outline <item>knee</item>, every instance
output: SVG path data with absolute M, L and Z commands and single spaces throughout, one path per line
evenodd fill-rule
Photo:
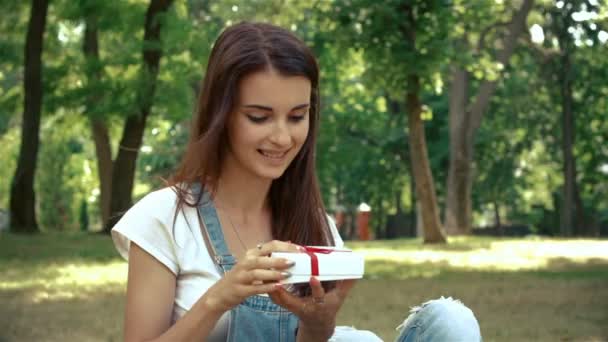
M 375 334 L 370 331 L 363 330 L 359 330 L 353 327 L 343 326 L 337 326 L 332 337 L 327 342 L 348 342 L 352 341 L 365 342 L 382 342 L 382 340 Z
M 460 302 L 451 298 L 442 298 L 425 302 L 422 306 L 413 309 L 411 314 L 404 323 L 404 330 L 409 328 L 409 332 L 403 331 L 407 334 L 410 333 L 421 337 L 421 340 L 428 341 L 481 341 L 481 336 L 478 322 L 471 310 Z

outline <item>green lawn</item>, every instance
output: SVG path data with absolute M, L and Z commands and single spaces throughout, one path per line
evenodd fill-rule
M 347 245 L 366 254 L 366 278 L 357 284 L 339 316 L 339 323 L 375 331 L 388 342 L 396 336 L 394 329 L 405 317 L 410 307 L 432 298 L 451 296 L 460 299 L 472 308 L 480 322 L 485 341 L 608 341 L 608 240 L 454 238 L 445 246 L 423 246 L 418 239 L 365 242 L 352 242 Z M 120 341 L 127 266 L 116 254 L 108 236 L 63 233 L 22 236 L 0 233 L 0 341 Z

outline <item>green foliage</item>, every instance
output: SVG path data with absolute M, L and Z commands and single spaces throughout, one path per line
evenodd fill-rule
M 24 47 L 25 29 L 27 27 L 28 13 L 28 7 L 22 1 L 4 1 L 3 10 L 7 13 L 11 13 L 11 15 L 5 15 L 0 22 L 0 31 L 3 35 L 0 39 L 0 76 L 0 137 L 8 132 L 8 130 L 17 125 L 17 121 L 16 116 L 22 112 L 22 104 L 23 100 L 22 93 L 23 83 L 22 68 L 24 60 L 23 51 Z
M 481 82 L 502 76 L 476 139 L 474 210 L 477 224 L 493 224 L 496 203 L 503 223 L 526 223 L 541 232 L 552 234 L 558 222 L 561 183 L 560 106 L 557 68 L 548 57 L 567 46 L 572 58 L 578 182 L 588 221 L 597 225 L 608 224 L 608 151 L 604 147 L 608 141 L 608 70 L 606 46 L 606 5 L 590 1 L 566 1 L 561 9 L 552 1 L 539 1 L 527 20 L 542 27 L 546 39 L 539 45 L 520 43 L 507 68 L 497 63 L 494 56 L 502 47 L 495 43 L 520 2 L 445 0 L 378 1 L 362 0 L 314 1 L 275 0 L 238 2 L 177 1 L 163 19 L 162 45 L 163 49 L 155 98 L 138 98 L 138 89 L 147 83 L 142 69 L 143 23 L 148 1 L 99 2 L 57 0 L 50 5 L 43 57 L 44 93 L 43 116 L 36 186 L 40 221 L 44 228 L 74 230 L 87 226 L 95 227 L 99 218 L 97 168 L 89 121 L 92 117 L 107 123 L 115 153 L 125 116 L 136 115 L 139 101 L 152 101 L 153 105 L 137 165 L 136 194 L 161 186 L 177 164 L 187 141 L 189 120 L 213 41 L 225 26 L 244 20 L 258 20 L 278 24 L 293 30 L 313 48 L 321 65 L 322 121 L 317 153 L 318 173 L 325 201 L 330 211 L 341 205 L 352 211 L 360 202 L 367 202 L 373 208 L 372 223 L 377 232 L 381 234 L 388 215 L 415 209 L 411 200 L 411 182 L 404 103 L 408 74 L 420 76 L 428 152 L 440 204 L 444 199 L 449 153 L 448 118 L 450 66 L 457 62 L 473 75 L 471 94 L 475 93 Z M 5 0 L 7 15 L 0 18 L 0 55 L 0 185 L 0 207 L 6 208 L 19 147 L 20 117 L 23 111 L 23 47 L 29 10 L 26 2 Z M 86 59 L 82 50 L 85 18 L 97 22 L 100 60 Z M 583 7 L 599 15 L 576 21 L 563 13 L 580 11 Z M 569 25 L 556 27 L 559 18 Z M 414 21 L 406 15 L 411 7 Z M 412 46 L 411 33 L 417 38 Z
M 433 73 L 438 70 L 450 50 L 445 48 L 449 46 L 447 39 L 453 12 L 443 1 L 413 1 L 409 2 L 389 1 L 345 0 L 336 2 L 335 6 L 324 15 L 325 19 L 334 23 L 326 34 L 344 49 L 352 48 L 363 53 L 365 57 L 364 74 L 366 83 L 389 94 L 392 98 L 399 99 L 403 97 L 407 86 L 407 77 L 412 74 L 420 76 L 424 84 L 433 84 Z M 409 19 L 407 8 L 412 8 L 413 17 Z M 415 42 L 412 46 L 412 37 L 415 37 Z
M 35 190 L 37 194 L 38 212 L 40 223 L 44 230 L 54 230 L 71 231 L 81 229 L 88 224 L 85 217 L 89 214 L 83 211 L 83 202 L 89 201 L 97 180 L 92 172 L 93 166 L 91 162 L 94 158 L 92 154 L 91 145 L 87 145 L 86 137 L 78 137 L 77 132 L 81 131 L 86 128 L 86 122 L 80 122 L 75 125 L 71 116 L 75 114 L 63 112 L 43 124 L 41 131 L 41 139 L 44 143 L 40 146 Z
M 139 180 L 145 183 L 150 184 L 152 188 L 158 188 L 164 186 L 164 180 L 168 179 L 179 163 L 187 143 L 189 128 L 186 123 L 175 123 L 171 121 L 160 119 L 156 119 L 148 125 L 149 128 L 144 137 L 144 144 L 138 160 Z
M 424 87 L 436 88 L 438 68 L 446 56 L 445 49 L 439 47 L 443 42 L 450 18 L 449 8 L 437 1 L 402 3 L 391 1 L 382 3 L 367 1 L 339 1 L 333 6 L 320 9 L 320 27 L 326 28 L 318 31 L 314 47 L 319 52 L 323 74 L 329 81 L 324 84 L 325 105 L 320 144 L 320 175 L 325 192 L 331 203 L 353 208 L 363 201 L 372 205 L 372 224 L 381 236 L 387 215 L 402 211 L 404 204 L 402 199 L 404 188 L 409 192 L 410 174 L 408 141 L 404 105 L 407 77 L 412 74 L 420 75 Z M 434 102 L 432 106 L 424 105 L 427 128 L 431 133 L 442 131 L 437 121 L 433 120 L 434 106 L 444 107 L 441 100 Z M 428 140 L 433 152 L 441 150 L 446 141 L 439 134 L 431 134 L 433 139 Z M 447 153 L 437 153 L 431 162 L 435 168 Z M 415 17 L 413 23 L 407 16 L 407 6 L 412 6 Z M 416 35 L 416 45 L 411 44 L 410 35 Z M 408 209 L 413 210 L 412 203 L 408 203 Z
M 16 127 L 7 131 L 4 135 L 0 135 L 0 146 L 2 146 L 2 153 L 0 153 L 0 208 L 8 208 L 9 206 L 11 183 L 17 163 L 20 139 L 20 130 Z
M 601 3 L 579 0 L 561 3 L 561 7 L 551 3 L 544 3 L 534 21 L 544 32 L 544 40 L 533 47 L 538 61 L 544 62 L 539 66 L 540 77 L 545 79 L 539 83 L 546 95 L 541 98 L 544 103 L 541 114 L 546 127 L 542 139 L 547 141 L 547 152 L 553 154 L 552 162 L 562 163 L 561 134 L 549 134 L 549 132 L 560 132 L 562 124 L 560 116 L 563 94 L 563 77 L 568 78 L 572 85 L 572 108 L 575 119 L 575 137 L 573 152 L 576 159 L 577 183 L 585 216 L 585 226 L 598 227 L 607 223 L 605 214 L 608 204 L 606 200 L 607 188 L 602 185 L 608 180 L 608 173 L 604 170 L 608 153 L 605 149 L 599 148 L 606 139 L 608 118 L 606 109 L 608 106 L 604 98 L 608 91 L 606 80 L 608 75 L 605 59 L 599 56 L 606 54 L 606 40 L 599 39 L 608 29 L 608 24 L 605 19 L 606 9 Z M 561 192 L 559 188 L 563 182 L 560 166 L 556 165 L 554 174 L 558 177 L 554 189 L 554 203 L 561 203 Z M 565 57 L 570 65 L 569 74 L 563 74 Z M 558 208 L 544 207 L 544 211 L 555 209 L 555 214 L 559 213 Z

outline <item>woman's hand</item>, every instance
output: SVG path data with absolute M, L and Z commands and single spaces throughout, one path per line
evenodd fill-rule
M 310 282 L 312 293 L 310 297 L 301 298 L 291 294 L 282 287 L 279 289 L 269 294 L 273 301 L 277 304 L 282 306 L 299 317 L 300 321 L 298 332 L 298 341 L 326 341 L 332 336 L 335 326 L 335 321 L 337 313 L 342 305 L 349 292 L 356 282 L 355 280 L 346 280 L 338 281 L 335 288 L 325 293 L 320 281 L 316 277 L 311 277 Z
M 233 268 L 229 271 L 206 292 L 204 296 L 209 307 L 214 311 L 223 313 L 231 309 L 243 301 L 250 296 L 265 293 L 271 293 L 283 287 L 280 281 L 290 276 L 290 273 L 283 271 L 294 264 L 286 259 L 269 257 L 272 252 L 299 252 L 301 247 L 291 243 L 274 240 L 273 241 L 259 245 L 255 248 L 248 250 L 243 258 L 237 262 Z

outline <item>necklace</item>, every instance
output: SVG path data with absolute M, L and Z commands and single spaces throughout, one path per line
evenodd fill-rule
M 224 209 L 221 209 L 225 214 L 228 219 L 229 222 L 231 227 L 240 243 L 244 251 L 246 252 L 248 249 L 247 247 L 241 238 L 239 233 L 234 224 L 230 216 Z

